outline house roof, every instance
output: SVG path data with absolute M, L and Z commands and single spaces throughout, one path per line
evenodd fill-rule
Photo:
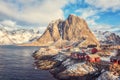
M 93 58 L 100 57 L 99 55 L 95 54 L 89 54 L 89 57 Z

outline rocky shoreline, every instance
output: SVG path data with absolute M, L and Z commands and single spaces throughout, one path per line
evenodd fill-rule
M 109 64 L 111 65 L 106 65 L 105 66 L 106 62 L 95 63 L 91 63 L 86 61 L 83 61 L 70 57 L 70 52 L 62 52 L 58 49 L 54 48 L 42 48 L 39 50 L 34 52 L 36 53 L 33 53 L 33 57 L 35 58 L 35 67 L 36 65 L 38 69 L 45 70 L 49 70 L 49 71 L 56 79 L 61 80 L 120 80 L 119 75 L 120 77 L 120 68 L 119 68 L 120 66 L 116 66 Z

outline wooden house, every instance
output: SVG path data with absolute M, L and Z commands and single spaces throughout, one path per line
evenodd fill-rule
M 98 52 L 99 51 L 95 48 L 93 48 L 92 50 L 91 48 L 91 53 L 94 54 Z
M 83 60 L 87 60 L 88 56 L 86 53 L 74 52 L 72 54 L 71 52 L 71 57 L 77 59 Z
M 92 62 L 100 62 L 101 61 L 100 56 L 99 56 L 95 54 L 89 54 L 89 57 L 87 61 Z

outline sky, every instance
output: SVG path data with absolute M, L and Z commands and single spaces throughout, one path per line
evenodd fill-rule
M 0 0 L 0 24 L 9 26 L 9 27 L 13 29 L 17 27 L 29 28 L 32 27 L 34 28 L 39 27 L 43 32 L 47 26 L 51 21 L 56 20 L 60 18 L 65 20 L 70 14 L 73 14 L 80 17 L 80 18 L 85 19 L 90 29 L 95 30 L 108 31 L 115 32 L 118 34 L 120 34 L 120 0 Z

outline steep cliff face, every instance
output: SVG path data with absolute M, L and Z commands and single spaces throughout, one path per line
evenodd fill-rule
M 73 15 L 69 15 L 69 16 L 65 21 L 59 20 L 56 21 L 49 24 L 47 28 L 41 37 L 36 41 L 31 44 L 32 45 L 36 45 L 43 46 L 50 45 L 50 44 L 55 42 L 59 40 L 59 39 L 71 41 L 78 41 L 84 38 L 86 39 L 85 41 L 80 44 L 82 45 L 86 45 L 84 46 L 91 44 L 99 45 L 99 43 L 95 36 L 93 34 L 88 27 L 86 22 L 84 22 L 86 21 L 78 17 Z
M 46 30 L 43 34 L 37 41 L 40 43 L 45 44 L 49 42 L 53 42 L 58 40 L 59 38 L 60 40 L 60 35 L 58 27 L 59 21 L 59 20 L 55 22 L 49 24 Z

